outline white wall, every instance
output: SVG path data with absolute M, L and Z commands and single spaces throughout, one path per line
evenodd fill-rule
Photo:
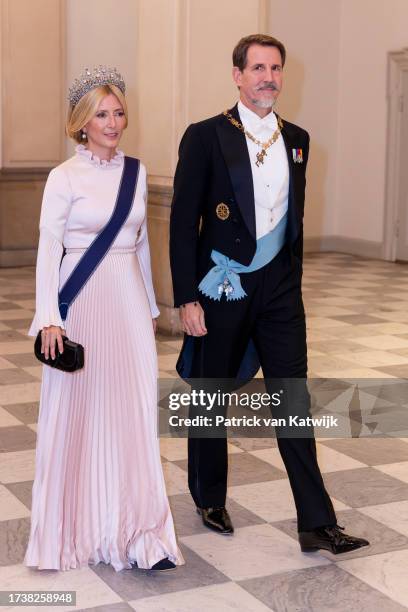
M 278 102 L 277 109 L 283 117 L 303 127 L 310 133 L 311 144 L 307 178 L 307 195 L 305 213 L 305 237 L 314 237 L 334 234 L 333 202 L 335 195 L 337 165 L 336 156 L 339 44 L 341 0 L 270 0 L 269 9 L 269 25 L 268 34 L 275 36 L 283 42 L 287 50 L 287 61 L 284 71 L 284 86 Z
M 383 238 L 384 214 L 387 102 L 386 97 L 387 53 L 408 46 L 408 0 L 343 0 L 341 27 L 339 86 L 339 133 L 337 198 L 335 204 L 335 228 L 338 235 L 380 242 Z
M 123 74 L 127 87 L 126 96 L 131 120 L 129 126 L 124 135 L 121 146 L 129 155 L 137 154 L 136 138 L 137 130 L 137 124 L 135 119 L 137 112 L 137 66 L 136 62 L 137 46 L 138 0 L 67 0 L 66 5 L 67 33 L 67 87 L 81 73 L 84 67 L 102 64 L 115 67 Z M 71 155 L 74 144 L 68 142 L 67 155 Z

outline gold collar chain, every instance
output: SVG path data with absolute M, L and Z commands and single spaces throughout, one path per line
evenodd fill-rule
M 280 117 L 277 115 L 278 128 L 275 131 L 269 140 L 263 143 L 252 135 L 248 130 L 227 111 L 222 112 L 227 118 L 233 126 L 234 126 L 242 132 L 251 140 L 256 144 L 261 147 L 261 151 L 257 153 L 256 157 L 257 159 L 256 164 L 259 168 L 259 165 L 264 163 L 264 158 L 267 154 L 267 149 L 275 143 L 279 136 L 283 127 L 283 123 Z

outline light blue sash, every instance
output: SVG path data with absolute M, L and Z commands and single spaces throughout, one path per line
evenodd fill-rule
M 251 263 L 247 266 L 243 265 L 215 250 L 212 249 L 211 258 L 216 265 L 209 271 L 199 284 L 199 289 L 203 294 L 212 299 L 220 301 L 224 292 L 228 301 L 242 299 L 247 295 L 241 285 L 239 274 L 253 272 L 265 266 L 276 256 L 283 246 L 285 242 L 285 238 L 287 222 L 287 212 L 273 230 L 264 236 L 257 240 L 257 246 L 255 254 Z

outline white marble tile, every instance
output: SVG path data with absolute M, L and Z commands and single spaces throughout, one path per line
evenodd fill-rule
M 361 300 L 353 299 L 355 298 L 337 296 L 339 297 L 327 296 L 322 296 L 312 299 L 316 304 L 320 304 L 323 306 L 327 305 L 340 306 L 355 306 L 361 304 Z
M 5 369 L 10 369 L 17 368 L 17 366 L 13 364 L 9 361 L 2 357 L 0 357 L 0 370 Z M 0 330 L 1 332 L 1 328 Z
M 360 512 L 390 527 L 394 530 L 408 537 L 408 500 L 404 501 L 392 502 L 389 503 L 363 507 L 358 509 Z
M 200 610 L 223 612 L 271 612 L 271 608 L 267 607 L 261 602 L 233 581 L 220 584 L 214 585 L 188 590 L 178 591 L 157 596 L 150 597 L 128 602 L 131 607 L 138 612 L 196 612 Z
M 12 426 L 21 425 L 21 421 L 20 421 L 0 406 L 0 427 L 8 427 Z
M 307 327 L 317 330 L 328 330 L 331 334 L 331 328 L 344 328 L 351 327 L 351 324 L 341 321 L 337 321 L 337 320 L 325 317 L 307 317 Z
M 4 521 L 9 520 L 22 518 L 30 516 L 30 512 L 28 508 L 13 495 L 7 488 L 0 484 L 0 521 Z
M 0 453 L 0 482 L 7 483 L 30 481 L 34 479 L 35 463 L 35 452 L 34 448 L 29 450 L 19 451 L 14 452 Z
M 264 524 L 237 529 L 233 536 L 220 538 L 218 534 L 212 533 L 189 536 L 180 539 L 184 543 L 217 569 L 233 580 L 241 580 L 298 569 L 330 564 L 328 560 L 319 554 L 311 556 L 302 553 L 298 544 L 294 539 L 270 525 Z
M 170 354 L 158 355 L 158 365 L 160 370 L 174 370 L 178 359 L 178 355 L 179 354 L 175 353 L 174 354 Z
M 169 341 L 162 341 L 162 343 L 171 347 L 175 349 L 181 349 L 182 344 L 182 340 L 173 340 Z
M 21 591 L 25 590 L 76 591 L 76 606 L 52 607 L 24 607 L 23 610 L 48 610 L 55 609 L 67 611 L 112 604 L 122 601 L 118 595 L 88 567 L 80 569 L 65 571 L 39 571 L 31 569 L 20 564 L 9 566 L 0 567 L 0 582 L 2 590 L 10 590 Z M 16 606 L 1 608 L 6 611 L 14 612 Z
M 363 290 L 358 288 L 350 288 L 345 287 L 341 288 L 328 288 L 325 290 L 327 294 L 339 296 L 340 298 L 349 297 L 357 297 L 370 296 L 372 295 L 370 291 Z
M 158 374 L 158 378 L 160 379 L 179 378 L 175 371 L 167 371 L 159 370 Z
M 41 365 L 37 365 L 39 366 L 30 366 L 21 368 L 21 369 L 40 381 L 42 378 L 43 366 Z
M 270 481 L 230 487 L 228 491 L 229 497 L 264 520 L 270 522 L 274 522 L 296 517 L 296 510 L 289 481 L 286 477 L 285 479 Z M 333 498 L 333 504 L 336 510 L 347 509 L 348 506 Z
M 34 297 L 34 299 L 29 299 L 21 300 L 17 299 L 13 300 L 13 302 L 22 308 L 28 310 L 35 310 L 36 306 L 36 302 Z
M 12 355 L 26 353 L 33 353 L 33 342 L 31 341 L 21 340 L 23 341 L 14 341 L 0 342 L 0 355 Z
M 337 339 L 336 336 L 329 333 L 325 331 L 319 330 L 313 328 L 309 328 L 307 331 L 307 336 L 308 342 L 328 341 Z
M 360 351 L 357 353 L 348 353 L 344 354 L 339 352 L 335 355 L 338 359 L 342 359 L 356 364 L 361 367 L 375 368 L 378 367 L 392 365 L 399 365 L 408 363 L 408 357 L 404 357 L 387 351 L 379 350 L 373 350 L 369 351 Z
M 25 319 L 32 319 L 35 313 L 31 310 L 22 310 L 24 309 L 19 310 L 13 309 L 15 310 L 6 310 L 0 311 L 0 320 L 4 322 L 8 320 Z
M 325 306 L 321 305 L 314 305 L 306 308 L 306 312 L 308 316 L 315 317 L 329 317 L 340 316 L 353 315 L 356 313 L 352 310 L 342 307 L 329 305 Z
M 4 323 L 0 322 L 0 331 L 5 331 L 10 330 L 10 327 L 8 326 Z
M 368 379 L 372 378 L 377 379 L 384 379 L 388 378 L 393 379 L 396 377 L 392 375 L 384 373 L 373 368 L 361 367 L 351 367 L 346 369 L 332 370 L 326 370 L 322 369 L 317 373 L 318 377 L 326 378 L 349 379 Z
M 317 442 L 316 446 L 319 466 L 322 473 L 346 470 L 366 467 L 366 465 L 346 455 Z M 285 467 L 280 455 L 278 448 L 272 448 L 253 451 L 250 453 L 262 460 L 267 462 L 281 470 L 285 471 Z
M 389 350 L 408 347 L 408 340 L 397 336 L 390 335 L 384 334 L 376 335 L 356 338 L 353 342 L 374 349 Z
M 362 557 L 338 562 L 337 564 L 343 569 L 404 606 L 408 607 L 408 582 L 407 578 L 408 558 L 408 549 L 364 557 Z
M 403 481 L 408 483 L 408 461 L 404 461 L 406 462 L 401 462 L 389 464 L 381 465 L 376 465 L 375 468 L 386 474 Z M 407 441 L 407 439 L 400 439 L 403 441 Z
M 187 476 L 187 472 L 182 469 L 178 466 L 172 463 L 168 462 L 163 462 L 163 471 L 166 484 L 167 495 L 173 495 L 188 492 Z
M 9 404 L 13 404 L 23 402 L 27 402 L 38 401 L 40 397 L 41 382 L 33 382 L 29 383 L 16 384 L 0 386 L 0 405 L 5 406 Z
M 170 461 L 176 461 L 186 459 L 188 456 L 187 445 L 188 441 L 187 438 L 183 438 L 161 437 L 159 441 L 160 443 L 160 452 L 162 457 L 164 457 Z

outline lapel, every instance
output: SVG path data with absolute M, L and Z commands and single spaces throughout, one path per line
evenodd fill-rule
M 292 242 L 296 239 L 299 229 L 299 216 L 296 204 L 295 191 L 294 168 L 293 152 L 292 149 L 296 147 L 298 143 L 294 142 L 294 137 L 290 128 L 287 123 L 283 119 L 283 127 L 281 132 L 284 142 L 286 150 L 289 169 L 289 183 L 288 206 L 288 222 L 287 231 L 290 242 Z
M 216 129 L 222 153 L 226 163 L 231 180 L 236 200 L 245 223 L 251 235 L 256 239 L 255 209 L 253 179 L 251 167 L 246 140 L 245 134 L 231 124 L 226 117 L 222 115 Z M 236 105 L 229 111 L 236 120 L 241 121 Z

